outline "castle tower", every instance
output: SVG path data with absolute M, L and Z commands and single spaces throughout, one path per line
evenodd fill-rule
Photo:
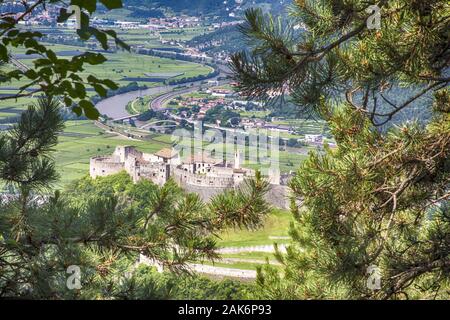
M 132 147 L 128 146 L 117 146 L 114 153 L 115 156 L 119 157 L 120 161 L 121 162 L 125 162 L 128 157 L 128 153 L 129 154 Z

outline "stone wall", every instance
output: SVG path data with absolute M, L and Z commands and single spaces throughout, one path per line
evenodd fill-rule
M 212 198 L 228 189 L 226 188 L 218 188 L 210 187 L 208 188 L 191 185 L 189 185 L 185 183 L 179 183 L 179 184 L 186 192 L 193 193 L 197 193 L 203 201 L 207 202 Z
M 268 192 L 265 196 L 266 201 L 270 203 L 273 206 L 277 208 L 285 209 L 289 209 L 290 207 L 290 202 L 289 197 L 290 191 L 289 187 L 280 185 L 275 185 L 271 184 Z
M 125 163 L 117 162 L 115 158 L 111 157 L 98 157 L 90 159 L 90 176 L 93 178 L 106 176 L 116 174 L 125 169 L 123 164 Z
M 183 170 L 179 168 L 173 168 L 172 175 L 176 181 L 180 184 L 184 184 L 198 187 L 209 188 L 230 188 L 234 187 L 234 177 L 217 177 L 213 176 L 205 175 L 194 174 Z
M 194 175 L 189 179 L 179 179 L 182 170 L 178 169 L 174 169 L 179 171 L 175 173 L 173 177 L 178 184 L 186 191 L 191 193 L 195 193 L 199 194 L 200 198 L 204 201 L 208 202 L 211 198 L 223 192 L 228 189 L 234 189 L 234 184 L 218 186 L 219 185 L 214 185 L 206 187 L 202 185 L 195 183 L 190 183 L 191 179 L 198 178 L 198 176 Z M 289 194 L 289 188 L 285 186 L 271 184 L 268 192 L 265 197 L 266 201 L 274 207 L 282 209 L 289 209 L 290 205 Z M 186 172 L 186 176 L 190 175 Z M 221 179 L 219 178 L 213 178 L 216 179 Z
M 170 177 L 170 165 L 162 163 L 150 163 L 148 164 L 142 164 L 137 167 L 135 171 L 136 171 L 138 176 L 136 180 L 145 179 L 149 179 L 154 183 L 160 186 L 164 185 Z

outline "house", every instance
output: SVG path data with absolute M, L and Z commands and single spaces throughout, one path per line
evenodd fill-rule
M 306 143 L 315 144 L 323 144 L 324 139 L 323 135 L 311 134 L 306 134 L 305 137 L 305 141 Z

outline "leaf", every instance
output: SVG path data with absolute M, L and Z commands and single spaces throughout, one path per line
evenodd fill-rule
M 117 33 L 113 30 L 104 30 L 104 32 L 111 36 L 111 37 L 116 38 L 117 38 Z
M 33 50 L 34 49 L 31 49 L 27 50 L 25 54 L 28 55 L 39 54 L 39 51 Z
M 100 113 L 99 112 L 96 108 L 91 108 L 93 109 L 85 109 L 85 114 L 88 118 L 92 120 L 96 120 L 100 117 Z
M 122 48 L 123 49 L 129 51 L 131 50 L 131 47 L 123 41 L 118 38 L 115 38 L 115 42 L 117 46 Z
M 31 69 L 30 69 L 26 71 L 25 74 L 29 79 L 35 80 L 38 76 L 35 70 Z
M 72 110 L 79 118 L 82 114 L 82 109 L 80 107 L 76 106 L 72 108 Z
M 113 81 L 108 79 L 104 79 L 103 82 L 104 86 L 105 85 L 112 90 L 116 90 L 118 89 L 118 85 Z
M 33 62 L 36 68 L 44 66 L 52 65 L 51 64 L 50 60 L 46 59 L 42 59 L 44 58 L 40 59 L 37 59 Z
M 52 62 L 56 62 L 58 60 L 56 54 L 51 50 L 47 50 L 46 54 L 50 61 L 51 60 Z
M 97 0 L 72 0 L 71 3 L 71 5 L 76 5 L 87 10 L 90 13 L 96 12 Z
M 92 84 L 92 85 L 97 93 L 102 97 L 107 97 L 107 91 L 103 86 L 96 84 Z
M 0 60 L 6 62 L 9 60 L 8 54 L 8 50 L 7 50 L 6 46 L 5 46 L 1 44 L 0 45 Z
M 18 35 L 19 34 L 19 30 L 15 29 L 12 30 L 7 33 L 8 38 L 9 37 L 14 37 Z
M 118 38 L 117 33 L 113 30 L 105 30 L 104 32 L 111 36 L 113 39 L 114 37 L 115 42 L 117 46 L 122 48 L 128 51 L 130 51 L 130 46 L 128 45 L 123 41 Z
M 106 8 L 110 10 L 122 8 L 123 7 L 122 0 L 100 0 L 100 1 Z
M 67 12 L 68 11 L 64 8 L 63 7 L 60 11 L 58 18 L 57 16 L 57 21 L 58 23 L 62 23 L 68 20 L 69 18 L 72 14 Z
M 92 65 L 96 65 L 104 63 L 104 62 L 108 60 L 101 54 L 91 53 L 92 52 L 88 52 L 83 55 L 83 56 L 88 63 Z
M 72 99 L 68 97 L 64 97 L 64 102 L 66 106 L 71 106 L 73 104 L 73 100 Z
M 93 33 L 95 37 L 100 43 L 103 49 L 106 50 L 108 49 L 108 41 L 106 33 L 102 32 L 97 29 L 93 29 Z
M 100 115 L 100 114 L 91 101 L 86 100 L 82 100 L 79 102 L 79 106 L 83 109 L 85 114 L 89 119 L 93 120 L 97 120 Z
M 75 90 L 80 98 L 85 98 L 86 96 L 86 91 L 85 87 L 82 83 L 76 82 L 74 83 L 75 89 Z

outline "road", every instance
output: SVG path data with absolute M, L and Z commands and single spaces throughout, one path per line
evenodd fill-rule
M 180 95 L 182 95 L 197 91 L 199 90 L 201 86 L 195 85 L 182 90 L 179 90 L 171 91 L 158 97 L 151 101 L 150 106 L 150 108 L 156 111 L 163 111 L 167 109 L 163 107 L 164 103 Z

